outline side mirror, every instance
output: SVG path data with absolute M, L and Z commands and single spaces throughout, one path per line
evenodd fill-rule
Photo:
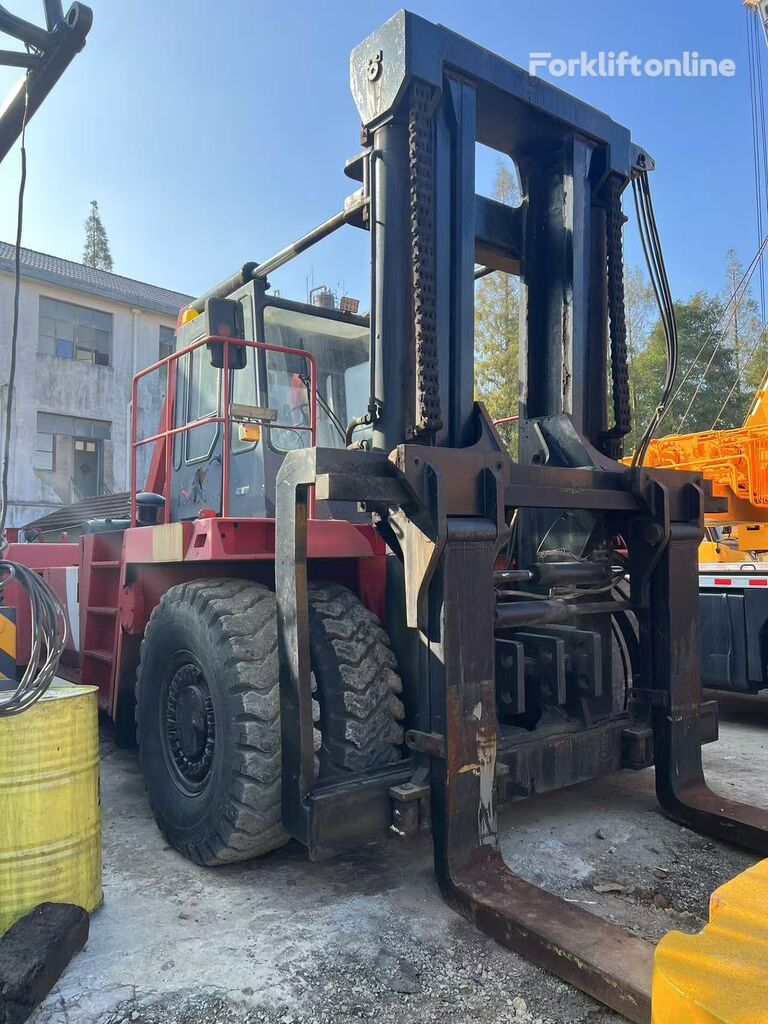
M 240 305 L 235 300 L 216 298 L 207 299 L 205 310 L 209 335 L 236 338 L 243 338 L 239 324 Z M 247 364 L 247 348 L 239 345 L 229 345 L 229 369 L 234 370 L 243 369 Z M 207 345 L 211 365 L 215 368 L 224 369 L 224 343 L 212 342 Z

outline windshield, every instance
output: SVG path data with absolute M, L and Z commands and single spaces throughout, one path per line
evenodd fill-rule
M 317 445 L 321 447 L 345 448 L 345 430 L 350 421 L 366 412 L 369 396 L 369 329 L 360 324 L 267 305 L 264 309 L 265 343 L 305 351 L 315 357 L 317 370 Z M 278 352 L 269 352 L 267 362 L 267 390 L 271 407 L 285 408 L 286 415 L 278 417 L 281 423 L 308 424 L 309 411 L 306 390 L 308 384 L 306 363 L 296 357 Z M 270 437 L 274 446 L 285 450 L 309 444 L 306 431 L 273 429 Z

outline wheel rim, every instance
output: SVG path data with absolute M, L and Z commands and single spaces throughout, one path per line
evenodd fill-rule
M 165 705 L 165 722 L 164 735 L 167 758 L 180 787 L 192 794 L 199 793 L 205 788 L 211 772 L 215 743 L 215 722 L 212 697 L 204 675 L 197 663 L 188 662 L 177 668 L 168 683 Z

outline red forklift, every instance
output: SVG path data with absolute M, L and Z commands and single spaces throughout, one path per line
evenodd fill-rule
M 175 352 L 133 380 L 131 521 L 90 524 L 79 544 L 13 545 L 7 557 L 33 564 L 60 593 L 74 571 L 79 577 L 79 607 L 68 606 L 82 679 L 98 686 L 100 703 L 126 742 L 135 736 L 151 805 L 168 843 L 199 864 L 213 865 L 254 857 L 297 838 L 314 859 L 335 855 L 375 836 L 432 828 L 436 874 L 447 901 L 493 936 L 636 1022 L 649 1022 L 653 946 L 510 873 L 497 846 L 497 803 L 518 800 L 624 768 L 655 767 L 657 794 L 664 814 L 705 834 L 768 853 L 768 812 L 713 795 L 703 779 L 700 744 L 716 736 L 715 706 L 702 700 L 697 633 L 699 544 L 706 494 L 699 475 L 643 468 L 642 449 L 631 467 L 618 462 L 630 426 L 622 261 L 622 193 L 631 185 L 668 340 L 671 375 L 676 357 L 674 318 L 650 193 L 651 157 L 611 118 L 441 26 L 401 11 L 351 53 L 351 85 L 362 124 L 362 150 L 344 168 L 357 187 L 338 214 L 264 263 L 248 263 L 181 313 Z M 509 454 L 473 389 L 474 281 L 487 271 L 521 278 L 519 451 Z M 290 301 L 271 293 L 269 275 L 344 224 L 370 233 L 371 287 L 367 316 Z M 514 158 L 525 198 L 515 208 L 475 194 L 476 143 Z M 137 424 L 145 390 L 159 373 L 167 376 L 167 398 L 157 432 L 141 437 Z M 150 464 L 146 480 L 136 478 L 142 458 Z

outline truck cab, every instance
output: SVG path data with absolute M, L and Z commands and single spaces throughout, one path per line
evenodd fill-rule
M 369 319 L 365 316 L 270 295 L 264 280 L 254 280 L 227 299 L 208 300 L 205 312 L 179 325 L 175 351 L 182 351 L 203 336 L 221 335 L 260 343 L 260 348 L 229 346 L 228 388 L 222 387 L 223 346 L 212 343 L 182 355 L 171 370 L 175 375 L 173 408 L 168 411 L 174 430 L 170 456 L 171 502 L 169 521 L 194 520 L 204 508 L 222 515 L 224 500 L 228 516 L 275 517 L 275 479 L 286 452 L 312 446 L 342 449 L 347 446 L 347 431 L 368 409 L 370 364 Z M 231 416 L 227 481 L 223 488 L 225 427 L 222 421 L 227 391 Z M 362 440 L 364 432 L 358 429 L 355 439 Z M 317 514 L 332 514 L 326 506 Z

